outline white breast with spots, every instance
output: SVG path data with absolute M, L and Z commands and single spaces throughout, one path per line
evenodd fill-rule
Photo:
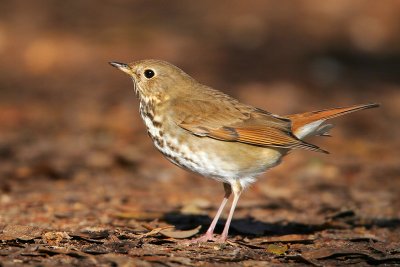
M 152 114 L 148 116 L 145 110 L 141 109 L 140 112 L 142 118 L 147 128 L 148 133 L 157 149 L 170 161 L 176 165 L 210 178 L 223 182 L 231 183 L 238 179 L 239 179 L 243 187 L 246 187 L 250 184 L 255 181 L 254 175 L 248 173 L 244 174 L 235 168 L 234 162 L 228 162 L 219 157 L 218 153 L 206 153 L 207 149 L 203 146 L 196 148 L 192 147 L 188 144 L 180 142 L 179 139 L 160 128 L 163 122 L 166 123 L 163 119 L 156 115 Z M 264 168 L 258 172 L 263 172 Z
M 225 182 L 226 177 L 232 177 L 232 173 L 222 173 L 223 171 L 218 166 L 212 156 L 203 151 L 192 151 L 188 144 L 180 143 L 177 138 L 172 136 L 169 134 L 164 132 L 158 127 L 155 125 L 160 125 L 162 119 L 155 115 L 152 121 L 141 109 L 141 116 L 147 128 L 148 134 L 152 139 L 156 147 L 161 153 L 167 157 L 167 159 L 176 165 L 187 169 L 205 176 L 214 178 Z

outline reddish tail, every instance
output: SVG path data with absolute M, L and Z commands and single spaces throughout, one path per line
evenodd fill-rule
M 322 110 L 303 113 L 299 114 L 287 115 L 286 117 L 292 121 L 292 131 L 298 138 L 302 139 L 310 135 L 327 135 L 327 131 L 332 128 L 332 125 L 323 124 L 326 120 L 343 115 L 357 111 L 372 108 L 378 107 L 380 105 L 375 103 L 369 104 L 364 104 L 341 108 L 335 108 Z

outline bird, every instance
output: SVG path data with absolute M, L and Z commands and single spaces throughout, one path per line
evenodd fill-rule
M 139 102 L 140 115 L 155 146 L 169 161 L 182 168 L 212 179 L 222 183 L 225 194 L 217 212 L 208 229 L 201 237 L 191 240 L 195 242 L 226 242 L 233 215 L 239 199 L 244 189 L 256 181 L 258 177 L 269 169 L 281 163 L 283 157 L 293 150 L 301 149 L 324 153 L 329 152 L 303 139 L 313 136 L 328 136 L 333 125 L 326 121 L 336 117 L 357 111 L 378 107 L 377 103 L 363 104 L 282 116 L 242 103 L 238 100 L 220 91 L 200 83 L 175 65 L 161 60 L 149 59 L 136 61 L 130 63 L 108 62 L 114 67 L 129 75 L 133 82 L 134 90 Z M 218 238 L 214 234 L 216 225 L 232 193 L 233 201 L 222 233 Z

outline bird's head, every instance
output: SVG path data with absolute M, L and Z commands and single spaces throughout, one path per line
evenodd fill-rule
M 110 62 L 110 64 L 129 75 L 132 79 L 134 83 L 134 88 L 139 99 L 154 98 L 161 100 L 167 100 L 174 97 L 188 92 L 195 82 L 190 76 L 177 67 L 167 62 L 158 60 L 142 60 L 126 64 L 127 63 Z

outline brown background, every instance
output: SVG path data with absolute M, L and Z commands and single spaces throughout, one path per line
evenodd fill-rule
M 353 1 L 343 0 L 321 1 L 44 1 L 0 1 L 0 241 L 0 263 L 15 264 L 129 264 L 156 265 L 162 262 L 171 265 L 198 265 L 212 262 L 222 264 L 233 261 L 240 266 L 266 262 L 283 263 L 399 263 L 400 176 L 400 1 Z M 150 229 L 170 225 L 183 229 L 192 229 L 199 225 L 207 226 L 222 197 L 222 187 L 215 182 L 181 170 L 169 163 L 153 148 L 140 119 L 131 81 L 108 65 L 108 61 L 128 62 L 148 58 L 164 59 L 177 65 L 201 82 L 227 92 L 245 102 L 278 114 L 285 114 L 369 102 L 381 103 L 382 107 L 336 120 L 332 138 L 314 138 L 313 142 L 330 151 L 331 156 L 299 151 L 287 157 L 283 164 L 262 176 L 260 180 L 243 194 L 233 223 L 231 244 L 223 247 L 213 244 L 185 248 L 158 233 L 141 236 Z M 283 255 L 278 254 L 274 246 L 284 251 Z

